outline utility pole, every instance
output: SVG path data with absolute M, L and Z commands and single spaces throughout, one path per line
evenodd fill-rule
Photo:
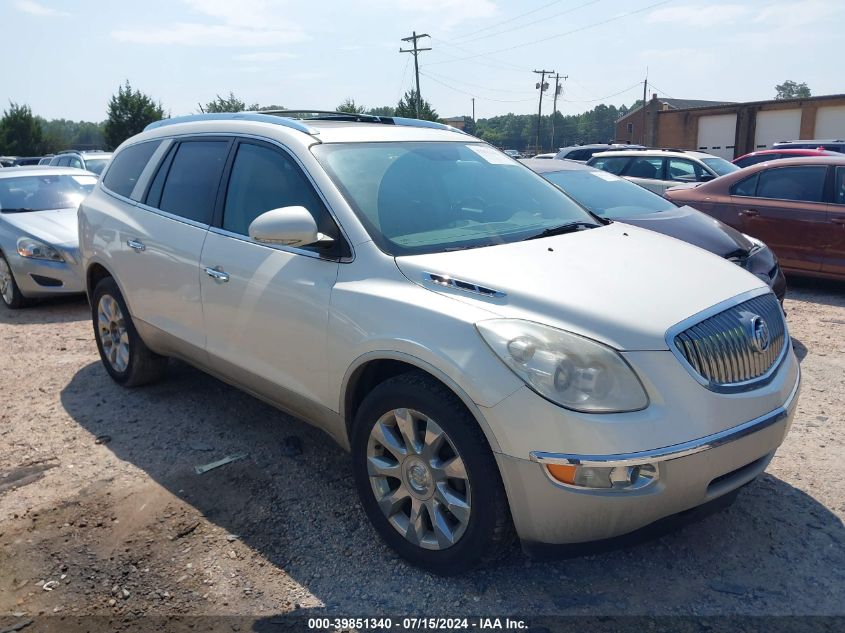
M 419 77 L 418 54 L 423 51 L 433 50 L 430 48 L 419 48 L 417 44 L 417 40 L 426 37 L 431 37 L 427 34 L 423 34 L 417 35 L 415 31 L 413 31 L 412 36 L 400 39 L 405 42 L 413 41 L 413 49 L 400 49 L 399 53 L 412 53 L 414 57 L 416 84 L 416 105 L 415 109 L 417 118 L 420 118 L 421 101 Z
M 541 74 L 541 81 L 534 86 L 539 90 L 539 101 L 536 138 L 537 146 L 537 152 L 540 153 L 541 149 L 541 126 L 542 106 L 543 92 L 548 89 L 548 83 L 545 82 L 545 75 L 550 75 L 556 71 L 553 70 L 532 70 L 536 74 Z
M 642 116 L 642 121 L 641 144 L 645 146 L 646 124 L 647 117 L 646 116 L 646 111 L 647 79 L 647 74 L 643 84 L 643 93 Z
M 560 83 L 561 76 L 557 73 L 556 76 L 555 90 L 553 104 L 553 112 L 551 122 L 551 145 L 550 150 L 555 151 L 555 121 L 557 110 L 556 105 L 558 97 L 562 91 L 562 87 Z M 569 78 L 565 74 L 563 77 L 564 81 Z
M 472 104 L 472 115 L 473 123 L 475 120 L 475 98 L 473 97 L 471 98 Z

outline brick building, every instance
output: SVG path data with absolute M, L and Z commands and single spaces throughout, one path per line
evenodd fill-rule
M 845 139 L 845 94 L 796 99 L 774 100 L 743 103 L 713 102 L 673 99 L 659 99 L 655 94 L 646 106 L 644 118 L 642 108 L 637 108 L 616 122 L 616 142 L 632 142 L 657 147 L 673 147 L 704 151 L 730 159 L 755 150 L 770 148 L 774 142 L 797 139 Z M 643 117 L 646 125 L 643 131 Z

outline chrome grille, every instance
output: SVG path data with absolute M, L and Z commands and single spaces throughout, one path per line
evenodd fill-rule
M 786 331 L 784 319 L 779 303 L 773 294 L 766 294 L 733 306 L 690 327 L 675 336 L 674 341 L 676 347 L 699 376 L 712 386 L 733 386 L 754 381 L 766 375 L 780 358 L 786 343 Z M 761 351 L 755 347 L 754 317 L 761 317 L 768 328 L 769 344 Z

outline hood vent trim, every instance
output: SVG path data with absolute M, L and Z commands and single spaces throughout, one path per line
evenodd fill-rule
M 501 298 L 506 296 L 506 293 L 470 282 L 453 278 L 447 275 L 428 272 L 424 272 L 423 275 L 424 280 L 439 286 L 450 288 L 464 292 L 495 298 Z

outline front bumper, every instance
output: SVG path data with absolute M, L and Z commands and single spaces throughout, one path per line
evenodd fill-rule
M 710 502 L 730 493 L 752 480 L 765 469 L 790 428 L 796 407 L 801 375 L 797 376 L 790 394 L 782 405 L 769 413 L 729 429 L 692 441 L 653 450 L 616 454 L 573 454 L 533 452 L 530 459 L 522 459 L 502 454 L 496 456 L 508 495 L 514 522 L 521 540 L 528 544 L 573 544 L 609 539 L 630 533 L 660 520 Z M 545 463 L 611 466 L 656 464 L 657 478 L 644 487 L 618 490 L 573 487 L 557 482 L 548 474 Z
M 77 262 L 80 261 L 78 251 L 57 247 L 67 261 L 59 261 L 25 258 L 13 253 L 8 254 L 10 267 L 21 292 L 25 297 L 32 298 L 69 294 L 81 293 L 85 292 L 85 286 Z

